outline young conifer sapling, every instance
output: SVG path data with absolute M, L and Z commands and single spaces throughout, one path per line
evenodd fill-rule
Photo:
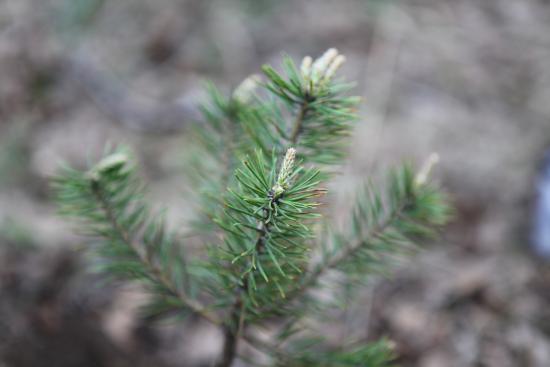
M 356 111 L 359 99 L 348 95 L 351 85 L 336 78 L 336 73 L 346 59 L 335 49 L 330 49 L 317 59 L 305 57 L 298 68 L 288 56 L 283 59 L 282 73 L 267 65 L 262 68 L 263 74 L 250 76 L 228 97 L 209 85 L 210 102 L 201 107 L 205 119 L 190 132 L 195 142 L 189 168 L 196 190 L 197 218 L 190 226 L 189 234 L 204 241 L 205 256 L 186 256 L 186 242 L 166 226 L 164 217 L 150 208 L 145 198 L 145 190 L 130 153 L 124 147 L 107 153 L 95 166 L 84 172 L 67 167 L 53 180 L 60 212 L 77 221 L 79 230 L 90 237 L 95 267 L 113 279 L 140 281 L 152 295 L 145 312 L 150 315 L 196 315 L 220 328 L 223 334 L 223 346 L 215 361 L 216 367 L 229 367 L 239 358 L 245 364 L 268 366 L 391 366 L 395 357 L 388 341 L 368 342 L 360 338 L 341 340 L 338 346 L 330 337 L 315 330 L 327 317 L 328 310 L 342 305 L 342 291 L 359 287 L 375 275 L 386 270 L 389 260 L 423 242 L 448 220 L 450 209 L 442 192 L 430 182 L 429 173 L 438 156 L 432 156 L 418 174 L 408 165 L 392 170 L 380 188 L 368 181 L 357 190 L 354 207 L 346 218 L 346 228 L 335 227 L 330 208 L 320 206 L 327 193 L 324 185 L 346 157 L 350 134 L 357 119 Z M 243 344 L 255 349 L 257 354 L 243 353 Z M 271 337 L 259 337 L 267 329 Z

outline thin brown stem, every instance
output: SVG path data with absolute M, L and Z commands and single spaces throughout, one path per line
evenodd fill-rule
M 240 321 L 242 317 L 243 307 L 243 301 L 241 296 L 238 296 L 234 303 L 231 312 L 229 324 L 224 325 L 223 329 L 224 333 L 224 343 L 221 357 L 215 367 L 230 367 L 236 357 L 240 330 L 241 326 Z
M 303 123 L 309 108 L 309 102 L 307 101 L 303 101 L 305 102 L 302 102 L 296 118 L 294 122 L 290 137 L 290 141 L 292 145 L 296 145 L 303 128 Z

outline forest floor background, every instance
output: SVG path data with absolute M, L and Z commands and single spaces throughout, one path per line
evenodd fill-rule
M 184 162 L 189 143 L 185 129 L 197 119 L 197 105 L 204 96 L 201 82 L 211 79 L 227 91 L 265 63 L 277 63 L 284 51 L 297 60 L 307 54 L 314 56 L 336 46 L 349 60 L 341 72 L 350 80 L 357 80 L 356 93 L 365 99 L 352 147 L 351 160 L 333 186 L 339 187 L 345 203 L 355 184 L 404 159 L 420 163 L 434 150 L 442 157 L 434 176 L 451 195 L 458 214 L 440 239 L 398 267 L 391 278 L 372 280 L 357 304 L 341 313 L 329 327 L 335 338 L 351 334 L 371 338 L 386 336 L 394 341 L 403 367 L 487 367 L 548 366 L 550 359 L 550 266 L 530 254 L 528 241 L 537 170 L 550 139 L 550 2 L 542 0 L 344 0 L 340 1 L 196 0 L 5 0 L 0 2 L 0 366 L 196 366 L 207 363 L 219 346 L 219 335 L 194 319 L 178 326 L 141 322 L 134 316 L 142 295 L 131 286 L 99 288 L 97 278 L 82 271 L 85 261 L 76 249 L 82 242 L 55 213 L 48 181 L 62 160 L 81 167 L 100 153 L 107 142 L 127 144 L 136 151 L 154 201 L 166 204 L 172 225 L 181 229 L 192 215 L 186 197 Z M 335 209 L 345 211 L 346 203 Z

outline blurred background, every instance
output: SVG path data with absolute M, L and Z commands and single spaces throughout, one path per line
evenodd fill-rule
M 328 47 L 337 47 L 349 60 L 340 73 L 358 84 L 355 93 L 365 98 L 349 161 L 338 184 L 343 189 L 404 159 L 420 163 L 433 151 L 442 157 L 434 176 L 451 196 L 458 213 L 440 240 L 398 268 L 391 278 L 375 280 L 330 329 L 336 336 L 354 333 L 372 338 L 386 336 L 395 342 L 401 366 L 444 367 L 482 367 L 550 366 L 550 269 L 542 256 L 533 255 L 530 241 L 540 189 L 545 150 L 550 144 L 550 2 L 546 0 L 211 0 L 0 0 L 0 367 L 175 366 L 207 366 L 219 348 L 221 335 L 194 319 L 179 325 L 141 321 L 136 315 L 142 295 L 132 287 L 105 286 L 85 271 L 85 261 L 79 250 L 82 240 L 55 213 L 48 181 L 63 161 L 81 168 L 98 157 L 107 142 L 128 144 L 137 154 L 143 175 L 151 187 L 151 200 L 166 205 L 172 225 L 183 230 L 192 213 L 186 202 L 186 129 L 198 119 L 197 104 L 204 99 L 203 82 L 211 79 L 227 92 L 264 63 L 277 64 L 283 51 L 298 61 L 305 55 L 319 56 Z

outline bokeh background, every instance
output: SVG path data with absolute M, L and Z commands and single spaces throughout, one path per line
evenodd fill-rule
M 220 334 L 194 319 L 175 325 L 142 321 L 135 315 L 143 295 L 131 285 L 123 287 L 102 286 L 96 276 L 86 273 L 80 249 L 82 241 L 56 214 L 48 181 L 63 160 L 80 168 L 97 157 L 107 143 L 127 143 L 137 154 L 143 175 L 151 187 L 151 201 L 167 205 L 170 224 L 183 230 L 192 213 L 186 198 L 186 129 L 198 119 L 197 104 L 204 99 L 203 82 L 211 79 L 227 92 L 264 63 L 277 63 L 284 51 L 299 61 L 305 55 L 319 56 L 328 47 L 337 47 L 349 60 L 340 73 L 357 82 L 356 94 L 364 97 L 361 120 L 354 134 L 351 157 L 336 184 L 345 197 L 355 183 L 405 159 L 420 163 L 433 151 L 442 157 L 434 176 L 450 194 L 458 212 L 441 239 L 398 267 L 390 278 L 375 279 L 329 329 L 336 337 L 353 334 L 371 338 L 386 336 L 394 341 L 403 367 L 487 367 L 550 366 L 550 272 L 547 262 L 531 253 L 529 242 L 537 174 L 545 150 L 550 144 L 550 2 L 546 0 L 126 0 L 0 0 L 0 367 L 208 366 L 220 343 Z

